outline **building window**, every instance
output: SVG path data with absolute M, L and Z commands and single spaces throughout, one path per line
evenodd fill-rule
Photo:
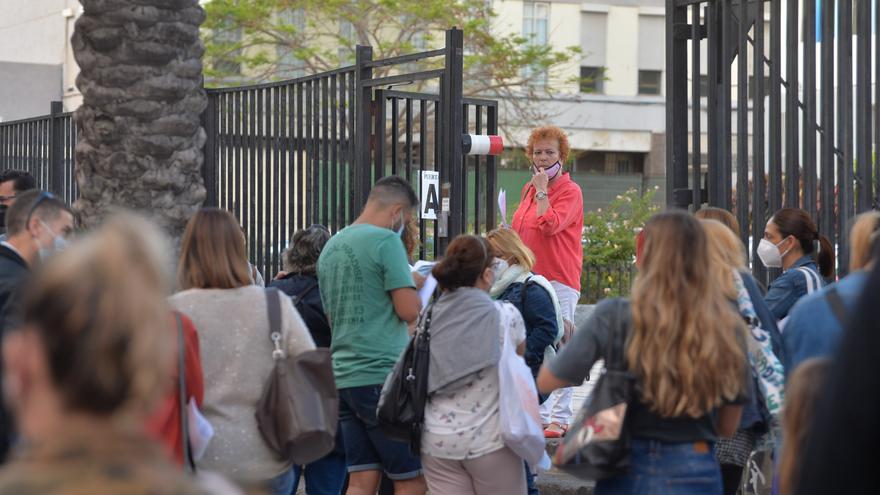
M 339 40 L 338 56 L 340 65 L 343 65 L 354 62 L 355 47 L 356 39 L 354 27 L 351 22 L 344 20 L 339 20 Z
M 584 93 L 603 94 L 604 90 L 604 67 L 580 67 L 580 91 Z
M 548 44 L 548 31 L 550 8 L 550 4 L 546 2 L 523 2 L 523 35 L 529 42 L 532 46 L 544 46 Z M 528 67 L 523 70 L 523 78 L 533 85 L 547 85 L 547 72 L 545 69 L 536 67 Z
M 644 173 L 645 153 L 588 151 L 578 156 L 576 160 L 576 172 L 596 173 L 607 175 L 638 175 Z
M 285 44 L 276 46 L 277 68 L 277 73 L 280 78 L 285 79 L 291 79 L 305 76 L 305 61 L 296 57 L 294 51 L 294 47 L 290 45 Z M 295 33 L 300 33 L 305 30 L 305 19 L 304 10 L 300 8 L 298 9 L 287 9 L 279 13 L 280 20 L 285 26 L 290 26 Z M 294 34 L 291 36 L 295 37 L 299 34 Z
M 638 77 L 638 94 L 643 95 L 661 95 L 661 89 L 662 71 L 648 70 L 640 70 Z

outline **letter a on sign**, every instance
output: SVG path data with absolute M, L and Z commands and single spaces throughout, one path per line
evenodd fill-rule
M 440 209 L 440 205 L 438 192 L 439 186 L 439 172 L 435 171 L 421 171 L 421 200 L 420 213 L 421 219 L 436 220 Z

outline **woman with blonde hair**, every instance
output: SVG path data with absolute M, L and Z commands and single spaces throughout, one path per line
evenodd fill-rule
M 700 220 L 709 241 L 710 264 L 716 269 L 729 275 L 720 281 L 725 294 L 731 302 L 736 304 L 740 314 L 749 327 L 747 339 L 752 380 L 757 393 L 753 393 L 750 402 L 744 405 L 739 427 L 731 439 L 718 439 L 715 450 L 716 459 L 720 462 L 725 495 L 735 495 L 739 488 L 744 468 L 752 451 L 764 442 L 765 434 L 770 433 L 769 442 L 773 447 L 778 446 L 781 438 L 781 411 L 785 379 L 781 358 L 781 338 L 772 313 L 763 300 L 759 287 L 747 270 L 744 246 L 729 225 L 713 220 Z
M 676 485 L 676 493 L 722 494 L 722 485 L 719 467 L 711 452 L 718 436 L 730 437 L 738 426 L 742 404 L 748 401 L 748 368 L 744 347 L 744 325 L 719 284 L 728 274 L 712 269 L 706 233 L 697 220 L 684 212 L 670 211 L 653 216 L 645 228 L 645 246 L 630 299 L 612 299 L 601 302 L 556 358 L 543 367 L 538 378 L 538 389 L 543 392 L 582 382 L 593 363 L 604 356 L 608 342 L 625 342 L 615 353 L 620 352 L 634 378 L 633 397 L 627 407 L 626 425 L 632 437 L 630 467 L 626 474 L 598 481 L 595 490 L 596 495 L 623 493 L 631 494 L 664 493 Z
M 526 330 L 526 348 L 524 359 L 536 377 L 546 355 L 555 356 L 555 344 L 558 342 L 563 325 L 559 302 L 552 287 L 547 279 L 531 272 L 534 262 L 534 255 L 523 243 L 515 231 L 505 228 L 489 231 L 486 237 L 496 258 L 493 267 L 495 278 L 489 293 L 492 298 L 510 303 L 519 310 L 525 322 Z
M 785 348 L 786 370 L 792 370 L 805 360 L 814 357 L 830 357 L 838 347 L 845 326 L 855 308 L 870 273 L 875 268 L 872 255 L 877 247 L 880 236 L 880 212 L 872 211 L 858 215 L 850 232 L 850 274 L 838 281 L 802 298 L 792 309 L 782 337 Z
M 131 493 L 204 494 L 142 429 L 143 421 L 166 391 L 168 372 L 174 366 L 174 340 L 167 338 L 170 322 L 166 295 L 170 285 L 164 270 L 169 264 L 164 257 L 163 235 L 149 223 L 137 217 L 127 216 L 110 219 L 104 226 L 40 266 L 23 298 L 23 325 L 20 330 L 7 333 L 4 344 L 4 393 L 17 417 L 23 440 L 19 456 L 0 473 L 0 494 L 72 493 L 109 494 Z
M 258 429 L 254 414 L 264 386 L 273 368 L 271 331 L 281 331 L 281 348 L 291 356 L 316 348 L 304 323 L 288 297 L 280 297 L 281 329 L 271 329 L 267 309 L 269 297 L 279 297 L 279 293 L 251 285 L 243 238 L 235 218 L 223 209 L 204 208 L 190 219 L 182 239 L 178 273 L 179 292 L 170 298 L 172 305 L 191 319 L 200 332 L 202 361 L 204 373 L 204 393 L 203 412 L 214 427 L 216 433 L 197 467 L 219 472 L 232 479 L 249 484 L 264 484 L 271 494 L 289 494 L 294 478 L 290 462 L 279 458 L 264 441 Z

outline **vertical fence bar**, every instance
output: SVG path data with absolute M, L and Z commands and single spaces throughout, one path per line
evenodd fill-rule
M 398 175 L 399 153 L 399 98 L 395 97 L 391 97 L 391 140 L 390 144 L 391 148 L 391 175 Z
M 737 54 L 737 76 L 738 81 L 737 96 L 737 177 L 736 206 L 735 210 L 738 221 L 742 228 L 740 235 L 743 242 L 747 246 L 749 209 L 749 191 L 748 170 L 749 138 L 748 118 L 749 114 L 748 97 L 748 48 L 747 39 L 749 30 L 747 4 L 745 0 L 740 0 L 736 37 L 738 41 Z
M 486 203 L 486 231 L 494 229 L 497 224 L 495 200 L 496 192 L 497 156 L 488 156 L 486 160 L 486 188 L 487 192 Z M 494 104 L 487 108 L 487 133 L 495 136 L 498 132 L 498 113 L 497 106 Z M 507 220 L 503 219 L 506 225 Z
M 61 101 L 53 101 L 50 105 L 50 114 L 48 130 L 48 168 L 50 172 L 50 189 L 54 194 L 63 195 L 64 158 L 62 146 L 62 133 L 63 117 L 60 116 L 64 109 Z
M 307 81 L 305 84 L 305 99 L 304 103 L 305 107 L 305 159 L 303 164 L 305 184 L 307 185 L 302 193 L 303 195 L 303 203 L 305 207 L 305 222 L 304 226 L 312 224 L 316 222 L 315 215 L 315 203 L 313 199 L 317 194 L 317 179 L 314 164 L 315 157 L 317 153 L 317 149 L 313 132 L 313 115 L 315 110 L 313 99 L 313 81 Z
M 875 2 L 874 9 L 875 13 L 874 22 L 875 29 L 874 36 L 875 45 L 874 46 L 874 82 L 874 110 L 875 116 L 874 129 L 874 150 L 875 156 L 880 153 L 880 6 Z M 874 168 L 875 166 L 875 191 L 874 208 L 880 209 L 880 165 L 878 165 L 875 158 Z
M 481 156 L 476 156 L 474 160 L 474 211 L 475 229 L 474 234 L 478 236 L 481 232 L 480 230 L 481 218 L 481 201 L 483 194 L 481 189 L 482 183 L 480 166 L 481 160 Z M 475 105 L 475 133 L 479 135 L 483 133 L 483 105 Z M 488 232 L 488 223 L 486 226 Z
M 385 176 L 386 158 L 386 141 L 387 137 L 386 110 L 386 97 L 385 90 L 378 88 L 375 92 L 375 98 L 374 107 L 375 111 L 374 138 L 374 154 L 375 158 L 374 167 L 374 182 Z
M 254 222 L 250 229 L 255 251 L 251 251 L 250 255 L 256 267 L 262 267 L 263 261 L 264 227 L 264 208 L 265 200 L 264 187 L 266 148 L 265 142 L 266 138 L 265 117 L 265 89 L 254 90 L 256 101 L 256 113 L 255 117 L 257 126 L 255 134 L 256 150 L 255 172 L 252 176 L 254 196 L 253 200 L 254 208 Z
M 753 184 L 751 222 L 751 235 L 753 240 L 749 256 L 752 261 L 752 272 L 757 279 L 766 282 L 766 269 L 757 257 L 757 241 L 762 235 L 764 226 L 766 185 L 765 180 L 765 139 L 764 128 L 766 87 L 765 82 L 765 64 L 764 59 L 765 35 L 764 2 L 758 2 L 755 20 L 755 42 L 753 50 L 753 70 L 755 81 L 755 86 L 753 102 L 752 125 L 753 145 L 752 180 Z M 745 246 L 751 245 L 746 241 Z M 741 224 L 747 229 L 746 224 Z
M 787 63 L 786 74 L 787 83 L 785 125 L 786 146 L 785 151 L 785 206 L 796 208 L 800 206 L 799 195 L 799 104 L 799 96 L 798 92 L 799 84 L 798 70 L 799 48 L 798 12 L 800 0 L 788 0 L 786 9 L 787 21 L 786 59 Z
M 424 99 L 419 99 L 419 106 L 419 172 L 428 170 L 427 161 L 428 135 L 429 135 L 427 113 L 428 113 L 427 106 L 428 102 Z M 419 221 L 420 229 L 420 247 L 419 251 L 420 259 L 426 259 L 426 237 L 425 220 Z M 421 186 L 421 173 L 419 173 L 419 183 Z
M 348 120 L 348 163 L 349 173 L 348 177 L 349 185 L 349 221 L 353 222 L 359 213 L 361 206 L 357 199 L 359 179 L 360 162 L 357 154 L 360 150 L 356 146 L 359 134 L 357 111 L 364 108 L 358 102 L 361 97 L 358 91 L 357 82 L 357 78 L 361 77 L 360 72 L 356 70 L 356 72 L 350 75 L 348 100 L 349 115 Z M 369 118 L 367 118 L 367 123 L 369 126 Z
M 678 6 L 675 0 L 666 0 L 667 21 L 666 44 L 666 94 L 667 109 L 666 114 L 667 144 L 666 156 L 667 166 L 667 203 L 677 207 L 687 207 L 690 199 L 682 196 L 679 192 L 688 188 L 687 129 L 681 129 L 679 124 L 687 121 L 687 89 L 685 84 L 676 84 L 676 82 L 687 80 L 687 41 L 679 34 L 678 29 L 687 24 L 687 8 Z
M 330 225 L 329 216 L 330 212 L 329 208 L 330 204 L 330 170 L 331 164 L 329 158 L 330 147 L 329 126 L 329 108 L 330 104 L 329 91 L 329 77 L 321 77 L 321 105 L 322 109 L 321 116 L 321 141 L 322 145 L 321 180 L 321 223 L 326 226 Z
M 871 208 L 873 201 L 873 184 L 874 180 L 872 170 L 873 155 L 872 144 L 871 118 L 872 108 L 872 63 L 871 44 L 872 28 L 871 3 L 877 0 L 856 0 L 857 4 L 856 17 L 858 21 L 856 35 L 857 42 L 856 79 L 856 144 L 857 212 L 862 212 Z
M 372 59 L 372 47 L 366 46 L 356 46 L 356 86 L 357 90 L 356 135 L 357 142 L 355 149 L 357 156 L 353 165 L 355 169 L 355 188 L 356 192 L 354 209 L 359 211 L 365 203 L 372 184 L 370 180 L 371 150 L 371 130 L 372 122 L 370 109 L 373 97 L 372 88 L 364 85 L 365 81 L 372 79 L 372 68 L 364 64 Z
M 692 169 L 691 183 L 693 212 L 699 210 L 702 204 L 701 187 L 702 156 L 701 145 L 702 136 L 701 123 L 701 71 L 700 67 L 701 57 L 702 25 L 700 20 L 701 4 L 694 4 L 691 9 L 691 101 Z
M 804 4 L 803 27 L 803 54 L 804 124 L 802 129 L 803 155 L 803 175 L 802 179 L 803 187 L 803 207 L 810 215 L 814 221 L 818 221 L 818 214 L 816 196 L 817 190 L 816 179 L 816 127 L 818 122 L 816 96 L 817 89 L 816 70 L 816 0 L 807 0 Z
M 838 27 L 838 101 L 839 109 L 837 113 L 838 139 L 838 146 L 841 151 L 838 162 L 838 252 L 839 266 L 846 271 L 848 264 L 849 255 L 846 241 L 848 224 L 854 213 L 853 178 L 853 104 L 852 65 L 853 61 L 852 48 L 852 0 L 839 0 Z
M 217 125 L 218 121 L 218 100 L 219 96 L 217 93 L 207 92 L 207 106 L 203 114 L 203 125 L 206 135 L 206 140 L 204 146 L 204 151 L 202 169 L 204 183 L 206 190 L 205 206 L 217 207 L 217 175 L 218 159 L 217 155 L 219 130 Z
M 719 9 L 717 2 L 710 2 L 706 9 L 707 43 L 707 148 L 708 153 L 706 182 L 707 186 L 708 203 L 713 206 L 718 204 L 720 194 L 719 187 L 719 164 L 720 160 L 719 137 L 719 87 L 720 31 Z
M 462 234 L 467 232 L 469 218 L 468 213 L 468 173 L 470 158 L 468 155 L 462 155 L 461 168 L 458 172 L 461 181 L 462 193 L 460 197 L 460 205 L 462 221 Z M 462 115 L 461 125 L 462 133 L 469 132 L 469 122 L 470 106 L 467 104 L 462 104 Z M 462 139 L 459 136 L 459 141 Z
M 338 230 L 340 225 L 341 209 L 343 200 L 339 184 L 341 180 L 340 166 L 339 115 L 339 79 L 344 78 L 344 74 L 337 76 L 332 76 L 330 80 L 330 137 L 329 135 L 331 152 L 330 161 L 330 189 L 331 195 L 330 200 L 333 207 L 327 225 L 334 232 Z
M 413 143 L 413 98 L 405 98 L 405 177 L 408 182 L 412 183 L 413 181 L 412 173 Z
M 722 0 L 721 7 L 722 28 L 721 33 L 721 79 L 718 116 L 720 123 L 718 127 L 719 135 L 719 165 L 721 172 L 719 183 L 720 196 L 716 205 L 726 210 L 731 210 L 732 190 L 732 100 L 732 67 L 734 50 L 733 45 L 733 9 L 732 0 Z
M 466 195 L 463 188 L 467 185 L 455 171 L 461 170 L 464 166 L 462 151 L 462 136 L 463 107 L 462 102 L 463 82 L 462 78 L 463 70 L 463 32 L 459 29 L 451 29 L 446 32 L 445 81 L 445 93 L 441 91 L 441 101 L 444 108 L 444 115 L 448 117 L 445 123 L 446 136 L 444 143 L 445 149 L 441 150 L 445 157 L 447 176 L 443 174 L 441 168 L 441 184 L 446 180 L 451 180 L 450 205 L 462 204 L 462 197 Z M 444 253 L 449 240 L 462 233 L 467 220 L 466 216 L 455 215 L 450 213 L 448 224 L 448 232 L 449 236 L 439 243 Z
M 821 107 L 823 132 L 821 138 L 821 179 L 820 183 L 821 191 L 820 197 L 821 205 L 819 212 L 819 231 L 833 238 L 835 244 L 840 241 L 834 224 L 835 158 L 835 140 L 834 103 L 835 99 L 834 82 L 834 29 L 835 7 L 833 0 L 822 0 L 821 9 L 822 42 L 821 51 L 821 70 L 822 78 Z
M 769 123 L 769 175 L 768 210 L 771 214 L 782 207 L 782 166 L 783 162 L 782 119 L 782 57 L 781 0 L 771 0 L 770 55 L 770 74 Z

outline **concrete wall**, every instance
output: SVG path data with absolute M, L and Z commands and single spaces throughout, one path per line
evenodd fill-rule
M 73 32 L 74 22 L 80 11 L 81 7 L 78 0 L 1 0 L 2 13 L 0 17 L 0 62 L 35 64 L 62 67 L 56 76 L 61 92 L 55 99 L 62 99 L 66 110 L 76 109 L 81 102 L 81 95 L 75 86 L 75 78 L 79 71 L 73 55 L 69 40 Z M 36 100 L 32 103 L 18 102 L 19 105 L 36 105 L 43 109 L 37 115 L 48 113 L 48 100 Z M 38 91 L 20 95 L 31 100 L 39 96 Z M 42 81 L 33 83 L 42 88 L 49 83 Z
M 50 102 L 60 100 L 62 92 L 61 83 L 62 65 L 34 64 L 0 62 L 0 121 L 8 121 L 50 114 Z

